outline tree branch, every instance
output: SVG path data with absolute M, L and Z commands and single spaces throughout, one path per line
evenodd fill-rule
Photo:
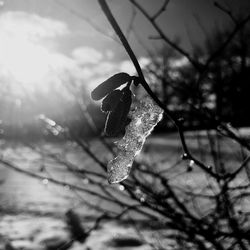
M 191 64 L 198 70 L 200 71 L 201 67 L 201 66 L 196 60 L 191 57 L 189 53 L 180 47 L 168 38 L 162 30 L 155 21 L 155 18 L 150 17 L 150 16 L 147 12 L 139 3 L 134 0 L 129 0 L 132 4 L 136 6 L 141 13 L 143 14 L 152 25 L 158 33 L 163 40 L 169 45 L 181 54 L 188 59 Z
M 183 149 L 185 159 L 193 160 L 195 164 L 201 168 L 210 175 L 215 178 L 220 178 L 220 176 L 215 173 L 209 168 L 204 164 L 193 156 L 188 149 L 185 138 L 182 125 L 182 120 L 177 119 L 174 114 L 169 110 L 166 107 L 158 98 L 153 92 L 146 81 L 139 63 L 137 59 L 126 38 L 120 28 L 105 0 L 98 0 L 101 7 L 109 22 L 118 36 L 121 41 L 135 68 L 138 74 L 140 81 L 141 84 L 149 95 L 155 101 L 157 105 L 162 108 L 167 116 L 173 123 L 177 129 L 178 130 Z M 133 0 L 129 0 L 133 2 L 135 1 Z
M 157 19 L 166 9 L 167 6 L 170 1 L 171 0 L 165 0 L 163 4 L 160 8 L 151 18 L 153 20 Z

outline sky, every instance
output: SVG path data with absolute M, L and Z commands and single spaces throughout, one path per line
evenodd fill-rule
M 12 84 L 12 91 L 19 95 L 24 91 L 32 94 L 36 90 L 49 92 L 51 87 L 59 86 L 63 83 L 74 80 L 75 84 L 85 84 L 88 92 L 106 78 L 117 72 L 124 71 L 133 75 L 134 69 L 121 45 L 113 39 L 115 35 L 101 10 L 97 0 L 6 0 L 0 2 L 0 78 L 2 83 Z M 191 50 L 191 41 L 201 44 L 205 37 L 203 27 L 209 32 L 215 27 L 233 26 L 231 20 L 223 13 L 214 7 L 212 0 L 170 0 L 167 9 L 157 21 L 166 34 L 172 39 L 179 37 L 181 41 L 181 46 L 187 50 Z M 161 48 L 162 41 L 147 38 L 156 34 L 152 27 L 142 15 L 138 12 L 135 16 L 133 24 L 133 32 L 129 32 L 129 40 L 142 65 L 149 63 L 146 52 L 138 40 L 144 40 L 143 44 L 150 49 Z M 134 9 L 127 0 L 109 0 L 108 2 L 118 22 L 127 35 Z M 250 0 L 218 0 L 237 14 L 241 9 L 246 12 L 250 12 Z M 163 1 L 159 0 L 137 0 L 152 14 L 156 12 Z

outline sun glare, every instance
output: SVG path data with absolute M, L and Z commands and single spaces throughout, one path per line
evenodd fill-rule
M 23 41 L 20 39 L 14 41 L 10 41 L 7 48 L 1 54 L 3 58 L 5 65 L 7 71 L 18 81 L 29 84 L 34 84 L 40 81 L 48 72 L 49 64 L 48 66 L 49 59 L 49 55 L 45 48 L 41 47 L 42 46 L 35 45 L 28 41 Z
M 49 73 L 51 66 L 52 61 L 52 57 L 48 49 L 44 46 L 38 41 L 34 41 L 30 39 L 26 35 L 20 36 L 21 33 L 19 26 L 17 35 L 12 33 L 8 34 L 7 32 L 0 34 L 0 56 L 1 54 L 0 63 L 1 70 L 8 80 L 8 78 L 15 81 L 18 84 L 25 88 L 26 91 L 31 91 L 38 88 L 47 88 L 45 78 Z

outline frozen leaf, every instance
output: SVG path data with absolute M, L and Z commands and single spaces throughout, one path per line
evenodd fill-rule
M 103 98 L 112 91 L 131 80 L 131 76 L 126 73 L 122 72 L 114 75 L 99 85 L 92 91 L 91 96 L 93 100 L 99 100 Z
M 134 109 L 130 111 L 129 116 L 131 118 L 131 122 L 129 124 L 126 128 L 125 134 L 123 138 L 115 143 L 117 145 L 118 151 L 116 157 L 109 162 L 107 167 L 108 171 L 108 179 L 109 183 L 117 183 L 122 181 L 128 177 L 134 160 L 135 156 L 139 154 L 142 148 L 147 136 L 151 133 L 153 129 L 162 118 L 163 110 L 155 104 L 151 98 L 147 97 L 140 101 L 138 105 Z

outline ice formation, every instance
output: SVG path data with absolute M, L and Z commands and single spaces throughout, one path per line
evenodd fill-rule
M 128 116 L 132 121 L 127 125 L 124 137 L 120 140 L 114 143 L 117 145 L 118 151 L 116 157 L 108 162 L 107 168 L 108 174 L 108 179 L 109 183 L 118 183 L 122 181 L 127 178 L 130 172 L 135 156 L 139 154 L 142 148 L 146 138 L 157 124 L 162 118 L 163 110 L 157 105 L 154 102 L 150 97 L 146 97 L 138 103 L 135 107 L 131 109 Z

